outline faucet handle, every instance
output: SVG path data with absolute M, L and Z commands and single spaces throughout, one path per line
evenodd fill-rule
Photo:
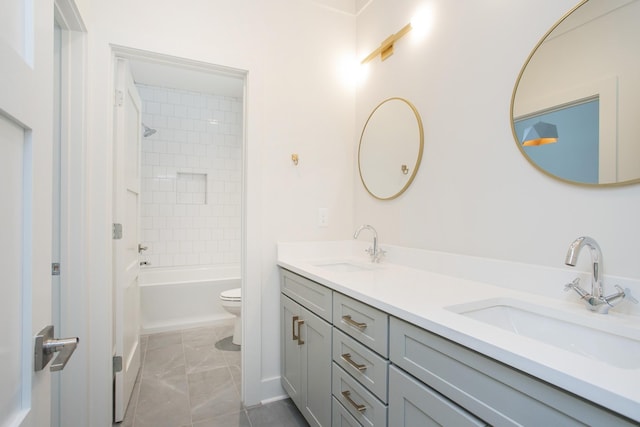
M 618 285 L 614 285 L 614 286 L 619 292 L 623 297 L 624 299 L 629 301 L 635 304 L 639 303 L 637 299 L 632 296 L 629 288 L 621 289 L 623 288 Z
M 564 287 L 564 291 L 566 292 L 570 290 L 574 290 L 583 300 L 586 300 L 591 297 L 591 295 L 579 285 L 580 279 L 579 277 L 576 277 L 572 282 L 565 285 Z
M 577 288 L 575 287 L 579 287 L 580 278 L 578 277 L 577 277 L 570 283 L 565 284 L 564 289 L 565 292 Z

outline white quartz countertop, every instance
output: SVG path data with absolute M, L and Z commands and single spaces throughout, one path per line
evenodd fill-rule
M 517 300 L 574 314 L 576 319 L 597 319 L 607 323 L 607 328 L 620 328 L 640 339 L 640 317 L 612 312 L 606 315 L 588 312 L 582 305 L 478 281 L 466 279 L 391 262 L 370 265 L 364 256 L 354 256 L 347 250 L 314 251 L 297 243 L 289 246 L 284 242 L 278 246 L 278 265 L 356 299 L 483 354 L 635 420 L 640 422 L 640 368 L 625 369 L 583 356 L 467 317 L 450 310 L 447 307 L 493 298 Z M 333 262 L 349 262 L 372 267 L 355 271 L 339 271 L 321 266 Z

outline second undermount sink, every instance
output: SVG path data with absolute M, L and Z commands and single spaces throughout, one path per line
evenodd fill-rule
M 633 329 L 600 315 L 579 315 L 529 303 L 521 300 L 505 298 L 495 298 L 447 307 L 447 309 L 464 316 L 562 349 L 624 369 L 640 369 L 640 334 L 638 330 Z
M 372 263 L 367 263 L 355 261 L 347 260 L 340 260 L 338 261 L 324 261 L 313 263 L 314 266 L 333 271 L 344 272 L 354 272 L 361 271 L 374 270 L 380 268 L 380 266 Z

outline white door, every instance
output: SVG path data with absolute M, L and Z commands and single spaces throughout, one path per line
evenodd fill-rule
M 121 421 L 124 417 L 141 363 L 139 335 L 140 331 L 140 293 L 138 283 L 139 265 L 138 248 L 139 240 L 138 223 L 139 213 L 141 121 L 141 102 L 126 60 L 117 59 L 116 68 L 114 124 L 114 224 L 121 225 L 122 235 L 114 238 L 114 356 L 122 358 L 122 369 L 115 374 L 114 421 Z
M 29 8 L 23 0 L 3 0 L 0 15 L 0 197 L 0 269 L 2 276 L 0 307 L 0 414 L 0 426 L 38 427 L 49 425 L 51 408 L 51 375 L 48 367 L 36 372 L 34 368 L 34 336 L 51 322 L 51 291 L 52 145 L 53 101 L 53 1 L 38 1 Z

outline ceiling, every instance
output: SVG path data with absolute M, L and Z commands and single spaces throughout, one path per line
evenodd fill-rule
M 174 61 L 165 57 L 131 49 L 121 48 L 121 55 L 128 60 L 135 83 L 191 91 L 223 96 L 238 97 L 244 97 L 244 74 L 238 70 L 234 70 L 193 61 L 178 60 Z M 358 14 L 374 0 L 311 0 L 317 3 L 329 8 L 352 14 Z
M 151 61 L 134 58 L 128 58 L 130 67 L 135 83 L 197 92 L 222 96 L 237 97 L 242 97 L 244 93 L 244 79 L 238 73 L 234 74 L 227 71 L 219 70 L 214 67 L 208 68 L 202 65 L 186 64 L 180 66 L 159 61 Z

